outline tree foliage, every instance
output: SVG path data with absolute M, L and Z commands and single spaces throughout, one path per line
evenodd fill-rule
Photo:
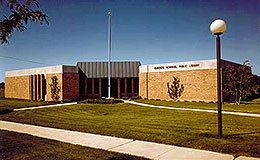
M 5 83 L 3 82 L 0 83 L 0 88 L 5 88 Z
M 58 78 L 55 76 L 54 75 L 51 79 L 51 84 L 49 84 L 49 85 L 51 89 L 51 96 L 54 101 L 58 101 L 60 97 L 59 95 L 60 89 L 60 87 L 58 83 Z
M 39 4 L 38 0 L 0 0 L 0 5 L 7 8 L 10 12 L 9 16 L 5 15 L 1 15 L 0 20 L 0 38 L 1 44 L 8 43 L 8 39 L 12 37 L 12 34 L 14 30 L 21 32 L 28 28 L 24 25 L 27 25 L 29 21 L 30 22 L 40 22 L 40 25 L 44 23 L 48 24 L 47 18 L 48 16 L 47 15 L 43 13 L 43 11 L 39 9 Z
M 172 80 L 169 82 L 167 82 L 168 92 L 170 98 L 174 100 L 178 100 L 182 93 L 183 93 L 184 89 L 184 85 L 180 83 L 180 79 L 176 78 L 178 77 L 173 76 Z
M 235 102 L 240 105 L 241 100 L 248 100 L 260 93 L 259 92 L 260 87 L 259 86 L 258 77 L 253 75 L 251 72 L 251 68 L 249 65 L 249 61 L 247 60 L 243 62 L 243 65 L 236 68 L 233 66 L 227 66 L 223 71 L 224 78 L 223 85 L 223 95 L 224 101 L 231 102 Z

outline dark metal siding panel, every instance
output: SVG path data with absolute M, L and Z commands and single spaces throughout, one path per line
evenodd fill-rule
M 121 63 L 123 64 L 122 71 L 122 77 L 126 77 L 126 63 L 124 62 Z
M 90 77 L 93 77 L 92 73 L 93 63 L 89 63 L 88 69 L 89 67 L 88 72 Z
M 129 69 L 130 69 L 129 73 L 129 77 L 134 77 L 133 70 L 134 66 L 133 68 L 134 64 L 133 63 L 129 63 Z
M 111 77 L 117 78 L 128 77 L 138 77 L 140 62 L 111 62 Z M 85 73 L 87 77 L 92 78 L 104 78 L 108 77 L 108 62 L 79 62 L 78 61 L 77 66 L 81 68 L 81 70 Z
M 119 65 L 119 77 L 123 77 L 123 63 L 119 63 L 118 67 Z
M 116 77 L 120 77 L 120 63 L 116 63 L 115 74 L 116 72 Z
M 114 67 L 115 69 L 114 64 L 112 61 L 111 64 L 109 65 L 111 65 L 110 69 L 111 77 L 115 77 L 114 72 Z
M 84 72 L 88 71 L 87 70 L 87 64 L 86 63 L 81 63 L 81 67 L 82 65 L 83 64 L 83 70 L 82 68 L 83 71 L 86 75 L 88 78 L 88 74 Z
M 104 79 L 105 78 L 108 77 L 108 62 L 103 63 L 106 64 L 104 66 L 105 68 L 103 74 Z
M 130 65 L 129 64 L 131 63 L 127 62 L 126 63 L 126 73 L 125 77 L 129 77 L 130 71 Z
M 104 63 L 100 63 L 100 75 L 99 73 L 100 78 L 104 78 L 102 76 L 104 68 Z

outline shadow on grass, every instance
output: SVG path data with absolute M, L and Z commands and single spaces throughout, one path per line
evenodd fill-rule
M 224 135 L 223 136 L 221 139 L 243 139 L 242 137 L 238 137 L 240 136 L 254 134 L 260 134 L 260 131 L 258 131 L 256 132 L 241 133 L 238 134 Z M 204 137 L 209 138 L 219 138 L 218 135 L 207 133 L 201 133 L 198 135 Z
M 234 136 L 246 135 L 255 134 L 259 134 L 260 132 L 259 130 L 258 132 L 254 132 L 242 133 L 239 134 L 227 135 L 231 137 Z
M 0 115 L 3 114 L 5 114 L 13 112 L 13 109 L 6 107 L 2 107 L 4 108 L 0 108 Z

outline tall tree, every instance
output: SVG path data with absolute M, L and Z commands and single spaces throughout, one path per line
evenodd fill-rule
M 47 17 L 49 17 L 45 14 L 43 12 L 40 8 L 38 0 L 0 0 L 0 5 L 4 7 L 6 7 L 9 12 L 9 16 L 5 15 L 0 15 L 0 38 L 1 44 L 8 43 L 8 39 L 12 37 L 14 30 L 21 32 L 28 28 L 24 25 L 27 25 L 29 21 L 30 22 L 40 22 L 40 25 L 44 23 L 48 24 Z
M 235 102 L 240 105 L 241 100 L 247 100 L 254 96 L 254 95 L 258 94 L 259 86 L 255 81 L 254 75 L 251 72 L 251 68 L 249 65 L 249 61 L 247 60 L 243 62 L 243 65 L 236 68 L 233 66 L 227 66 L 223 71 L 223 75 L 225 75 L 223 83 L 223 95 L 224 101 Z
M 0 88 L 5 88 L 5 83 L 3 82 L 0 83 Z

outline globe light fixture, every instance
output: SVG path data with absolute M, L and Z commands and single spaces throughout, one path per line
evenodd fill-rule
M 219 19 L 218 19 L 214 21 L 213 21 L 210 26 L 210 30 L 212 33 L 212 34 L 216 35 L 216 44 L 217 62 L 217 90 L 218 108 L 218 137 L 221 138 L 222 138 L 222 101 L 222 92 L 221 81 L 222 77 L 221 72 L 221 55 L 220 50 L 221 52 L 220 45 L 220 35 L 224 33 L 226 29 L 226 24 L 223 20 Z
M 225 32 L 226 28 L 226 24 L 223 20 L 219 19 L 218 19 L 214 21 L 213 21 L 210 26 L 210 31 L 211 29 L 212 34 L 217 35 L 223 34 Z

